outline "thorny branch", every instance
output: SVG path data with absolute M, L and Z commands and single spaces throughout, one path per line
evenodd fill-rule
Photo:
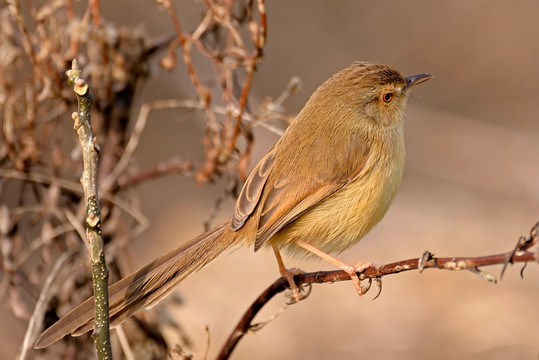
M 446 270 L 467 270 L 479 275 L 487 281 L 496 282 L 496 278 L 490 274 L 479 270 L 479 266 L 504 265 L 504 269 L 507 264 L 534 262 L 539 262 L 539 249 L 537 245 L 539 241 L 539 222 L 532 227 L 529 237 L 521 237 L 513 250 L 506 253 L 476 257 L 457 257 L 445 258 L 435 257 L 428 251 L 420 258 L 405 260 L 377 267 L 370 267 L 360 274 L 360 279 L 369 281 L 369 287 L 374 279 L 379 287 L 379 291 L 375 298 L 379 296 L 381 291 L 381 280 L 383 276 L 413 270 L 422 270 L 430 268 Z M 287 280 L 281 277 L 260 294 L 247 310 L 231 333 L 217 356 L 218 360 L 228 359 L 243 336 L 251 331 L 255 331 L 255 326 L 251 323 L 260 310 L 276 295 L 288 289 L 289 285 Z M 351 280 L 349 274 L 344 271 L 328 271 L 305 273 L 294 276 L 295 283 L 300 287 L 307 285 L 338 282 Z M 537 250 L 533 252 L 526 251 L 535 245 Z

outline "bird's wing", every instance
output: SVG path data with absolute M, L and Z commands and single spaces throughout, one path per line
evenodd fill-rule
M 301 148 L 296 147 L 286 154 L 279 153 L 278 145 L 256 166 L 244 186 L 236 205 L 235 214 L 232 221 L 232 228 L 238 231 L 254 212 L 257 206 L 261 207 L 259 219 L 255 250 L 259 249 L 277 232 L 292 222 L 309 209 L 359 177 L 365 170 L 367 161 L 369 157 L 369 149 L 364 142 L 358 136 L 354 135 L 349 138 L 339 142 L 333 141 L 328 144 L 309 144 Z M 312 169 L 318 169 L 315 174 Z

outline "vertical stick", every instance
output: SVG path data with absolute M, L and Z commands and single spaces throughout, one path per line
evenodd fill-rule
M 78 112 L 73 112 L 74 127 L 79 139 L 83 152 L 83 170 L 81 181 L 87 206 L 86 217 L 86 234 L 90 247 L 94 294 L 95 320 L 94 334 L 93 336 L 99 360 L 112 359 L 112 354 L 110 342 L 109 321 L 108 286 L 108 270 L 106 266 L 102 233 L 101 218 L 97 187 L 97 168 L 99 153 L 99 147 L 93 134 L 91 126 L 91 118 L 90 113 L 93 97 L 86 82 L 82 77 L 77 61 L 73 59 L 72 69 L 67 71 L 68 82 L 76 94 L 78 102 Z

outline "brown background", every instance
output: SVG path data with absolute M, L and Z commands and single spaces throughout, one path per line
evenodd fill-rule
M 394 204 L 383 221 L 359 244 L 339 257 L 351 263 L 361 260 L 380 264 L 418 256 L 427 249 L 440 256 L 473 256 L 508 251 L 521 235 L 526 235 L 539 214 L 539 44 L 537 40 L 539 3 L 531 0 L 510 4 L 505 1 L 387 1 L 381 2 L 304 0 L 300 1 L 268 1 L 268 46 L 254 83 L 251 105 L 254 109 L 265 96 L 276 97 L 293 75 L 302 78 L 303 90 L 286 102 L 288 113 L 297 113 L 308 97 L 327 77 L 356 60 L 377 60 L 396 67 L 405 75 L 430 71 L 436 78 L 413 90 L 407 113 L 407 162 L 403 182 Z M 309 299 L 291 307 L 255 335 L 243 339 L 234 355 L 234 359 L 353 359 L 364 357 L 379 359 L 463 358 L 484 359 L 536 359 L 539 352 L 539 266 L 530 264 L 523 279 L 519 278 L 520 265 L 511 267 L 503 280 L 495 286 L 472 274 L 437 271 L 413 272 L 386 277 L 381 297 L 371 302 L 372 293 L 359 299 L 350 283 L 315 286 Z M 186 281 L 178 290 L 185 304 L 174 311 L 191 336 L 199 359 L 206 346 L 205 324 L 211 329 L 211 359 L 246 307 L 279 274 L 271 252 L 253 253 L 253 249 L 242 249 L 220 259 Z M 222 185 L 198 187 L 190 180 L 171 176 L 140 187 L 144 212 L 153 223 L 132 248 L 139 266 L 200 232 L 216 196 L 222 193 Z M 153 112 L 138 151 L 140 168 L 146 168 L 171 155 L 202 157 L 201 128 L 189 111 Z M 102 2 L 104 17 L 121 25 L 143 24 L 152 35 L 173 33 L 168 15 L 158 10 L 154 2 L 130 0 L 127 9 L 123 1 Z M 193 91 L 182 64 L 171 74 L 156 66 L 140 100 L 192 97 Z M 0 324 L 0 344 L 20 344 L 26 324 L 4 313 L 8 327 Z M 177 11 L 187 30 L 198 20 L 200 5 L 189 1 L 176 1 Z M 256 162 L 276 140 L 276 136 L 262 129 L 256 132 Z M 285 304 L 280 295 L 257 320 L 265 321 Z M 306 263 L 290 261 L 286 263 L 307 270 L 332 269 L 322 262 Z M 228 217 L 233 203 L 229 202 L 219 216 Z M 499 275 L 500 267 L 485 269 Z

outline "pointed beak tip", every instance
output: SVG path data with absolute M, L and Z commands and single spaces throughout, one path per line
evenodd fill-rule
M 424 82 L 434 77 L 435 76 L 429 73 L 422 73 L 424 74 L 419 74 L 406 77 L 406 85 L 403 90 L 405 90 Z

